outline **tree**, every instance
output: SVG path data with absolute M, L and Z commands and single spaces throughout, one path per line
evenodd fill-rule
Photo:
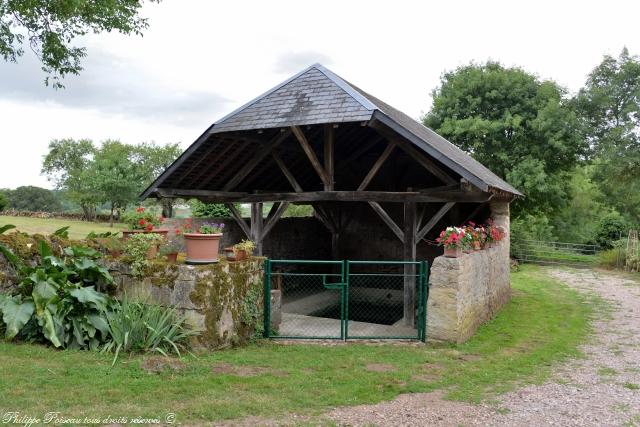
M 137 200 L 138 194 L 143 185 L 145 177 L 142 169 L 135 160 L 135 147 L 112 140 L 106 140 L 96 152 L 92 163 L 82 174 L 82 179 L 88 183 L 99 201 L 110 204 L 110 223 L 113 227 L 114 213 L 126 207 Z
M 431 110 L 424 118 L 422 122 L 464 150 L 490 169 L 522 191 L 527 197 L 514 203 L 513 208 L 516 214 L 524 211 L 545 213 L 552 211 L 564 203 L 567 187 L 567 174 L 576 165 L 578 158 L 584 151 L 584 145 L 576 131 L 577 121 L 575 113 L 565 98 L 565 91 L 552 81 L 543 81 L 519 68 L 506 68 L 495 61 L 480 65 L 471 64 L 446 73 L 441 77 L 441 85 L 433 91 L 433 105 Z
M 164 146 L 153 143 L 142 143 L 136 146 L 135 153 L 139 166 L 144 177 L 144 188 L 149 185 L 168 167 L 172 164 L 183 151 L 177 143 L 164 145 Z M 160 202 L 162 206 L 162 215 L 168 218 L 173 217 L 173 207 L 176 199 L 168 198 L 162 198 Z
M 99 201 L 90 184 L 85 178 L 84 174 L 94 160 L 96 149 L 91 140 L 83 139 L 79 140 L 67 139 L 52 140 L 49 145 L 49 151 L 44 158 L 41 173 L 47 176 L 48 180 L 54 183 L 57 189 L 65 191 L 68 198 L 79 205 L 82 209 L 86 220 L 94 220 L 96 208 Z
M 189 201 L 192 214 L 194 217 L 205 218 L 231 218 L 232 216 L 231 212 L 224 204 L 214 203 L 204 203 L 197 199 L 193 199 Z
M 4 193 L 0 192 L 0 212 L 5 209 L 8 205 L 8 201 Z
M 44 188 L 33 186 L 22 186 L 12 190 L 5 191 L 6 193 L 10 207 L 15 210 L 32 211 L 57 212 L 61 211 L 61 205 L 59 201 L 55 196 L 52 191 Z
M 63 87 L 61 80 L 68 74 L 78 74 L 82 70 L 81 59 L 86 56 L 86 48 L 72 45 L 75 39 L 90 33 L 96 33 L 117 31 L 123 34 L 132 34 L 140 35 L 148 26 L 148 21 L 138 15 L 143 3 L 139 0 L 115 0 L 111 1 L 97 0 L 0 0 L 0 55 L 5 61 L 16 62 L 24 53 L 23 45 L 27 43 L 41 61 L 43 71 L 48 74 L 45 80 L 46 85 L 52 84 L 56 88 Z M 160 0 L 149 0 L 155 2 Z
M 585 87 L 580 90 L 574 102 L 581 121 L 584 138 L 589 142 L 595 168 L 594 177 L 612 205 L 629 219 L 637 221 L 640 214 L 640 58 L 629 54 L 625 47 L 617 59 L 606 55 L 602 62 L 589 74 Z

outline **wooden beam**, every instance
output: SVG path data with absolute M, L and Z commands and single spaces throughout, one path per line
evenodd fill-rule
M 289 202 L 282 202 L 284 203 L 279 203 L 276 209 L 268 214 L 266 222 L 262 231 L 261 239 L 263 239 L 271 230 L 289 206 Z
M 411 201 L 404 204 L 404 228 L 403 257 L 403 261 L 416 262 L 416 203 Z M 416 268 L 415 264 L 404 264 L 404 305 L 403 315 L 404 325 L 412 327 L 415 325 L 415 306 L 416 284 Z
M 391 141 L 393 141 L 411 157 L 445 184 L 454 184 L 458 182 L 454 179 L 441 168 L 416 149 L 413 143 L 406 141 L 398 136 L 395 132 L 389 129 L 381 123 L 375 120 L 370 122 L 369 126 L 377 131 Z
M 314 202 L 367 202 L 371 201 L 382 202 L 393 202 L 402 203 L 406 201 L 442 203 L 449 202 L 483 203 L 490 199 L 491 195 L 487 193 L 470 193 L 458 192 L 431 194 L 422 194 L 418 192 L 363 191 L 335 191 L 287 192 L 265 193 L 230 192 L 206 190 L 176 189 L 157 189 L 156 194 L 160 197 L 169 197 L 198 198 L 204 201 L 214 203 L 239 202 L 247 203 L 280 201 L 313 203 Z
M 225 205 L 230 211 L 233 217 L 236 221 L 242 230 L 245 234 L 247 238 L 252 239 L 251 231 L 250 227 L 246 223 L 242 217 L 240 213 L 232 203 L 226 203 Z
M 397 143 L 394 142 L 390 142 L 387 146 L 381 155 L 374 164 L 370 170 L 361 183 L 357 190 L 362 192 L 367 187 L 383 165 L 394 149 Z
M 319 203 L 312 204 L 316 216 L 320 221 L 332 234 L 338 232 L 338 227 L 334 222 L 331 217 L 326 211 Z
M 364 144 L 353 153 L 345 160 L 340 162 L 341 164 L 337 171 L 341 171 L 347 168 L 353 168 L 353 161 L 358 161 L 361 157 L 363 155 L 377 144 L 385 139 L 383 136 L 378 136 L 378 137 L 370 140 Z
M 324 124 L 324 169 L 328 179 L 328 184 L 329 185 L 325 184 L 325 191 L 332 191 L 334 187 L 334 128 L 332 124 Z
M 255 251 L 257 256 L 262 256 L 263 252 L 262 238 L 263 236 L 263 212 L 262 214 L 263 205 L 261 202 L 251 203 L 251 238 L 256 245 Z
M 277 134 L 277 135 L 257 150 L 252 158 L 247 162 L 236 173 L 227 183 L 223 188 L 223 191 L 229 191 L 238 185 L 264 158 L 270 154 L 272 150 L 285 140 L 290 134 L 290 132 L 285 132 Z
M 310 145 L 301 129 L 297 126 L 292 126 L 291 129 L 293 133 L 297 139 L 312 165 L 318 174 L 324 184 L 325 188 L 331 185 L 330 181 L 323 167 L 320 163 L 313 149 Z
M 436 213 L 417 233 L 416 237 L 417 241 L 421 241 L 426 235 L 455 204 L 455 202 L 449 202 L 444 204 Z
M 213 172 L 210 167 L 202 167 L 200 171 L 196 174 L 195 178 L 188 179 L 188 186 L 192 186 L 197 185 L 200 180 L 206 176 L 217 173 L 220 169 L 220 167 L 216 168 Z M 229 155 L 229 151 L 235 146 L 235 143 L 227 143 L 221 150 L 217 157 L 225 160 L 233 157 L 233 153 Z M 187 179 L 185 175 L 178 183 L 178 185 L 182 185 L 184 180 Z
M 380 204 L 376 202 L 370 201 L 369 204 L 373 209 L 380 217 L 397 237 L 398 237 L 400 241 L 404 243 L 405 238 L 404 234 L 402 230 L 393 220 L 383 208 Z
M 272 150 L 271 154 L 274 160 L 293 188 L 297 192 L 303 192 L 302 188 L 295 178 L 291 172 L 287 167 L 277 152 L 273 151 Z

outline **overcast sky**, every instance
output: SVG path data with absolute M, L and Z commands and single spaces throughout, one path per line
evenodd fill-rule
M 147 4 L 142 11 L 151 24 L 143 37 L 109 34 L 97 35 L 81 41 L 89 49 L 82 75 L 65 79 L 66 90 L 58 91 L 43 86 L 44 76 L 36 59 L 27 55 L 17 64 L 0 62 L 0 188 L 27 185 L 51 186 L 38 172 L 49 141 L 56 138 L 89 138 L 98 141 L 114 137 L 128 143 L 152 141 L 162 144 L 179 141 L 185 149 L 211 123 L 310 64 L 319 62 L 344 78 L 416 118 L 430 108 L 430 93 L 438 84 L 441 73 L 472 61 L 497 60 L 508 66 L 517 65 L 544 78 L 552 78 L 573 92 L 581 87 L 588 72 L 607 54 L 618 55 L 625 44 L 634 55 L 640 53 L 640 1 L 565 2 L 561 1 L 451 1 L 447 2 L 371 1 L 226 1 L 166 0 L 160 4 Z

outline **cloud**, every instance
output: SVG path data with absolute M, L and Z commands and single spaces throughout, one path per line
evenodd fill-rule
M 289 52 L 279 56 L 275 63 L 274 70 L 276 73 L 291 74 L 297 72 L 315 63 L 320 63 L 326 66 L 331 65 L 332 61 L 329 56 L 319 52 L 309 51 L 305 51 L 301 52 Z
M 104 51 L 94 47 L 83 63 L 84 70 L 77 76 L 67 76 L 63 82 L 65 89 L 56 90 L 43 84 L 45 75 L 41 70 L 41 65 L 36 57 L 30 52 L 26 52 L 17 64 L 0 62 L 0 99 L 31 102 L 45 102 L 72 108 L 94 109 L 106 114 L 131 118 L 168 121 L 177 125 L 184 125 L 212 121 L 226 110 L 225 105 L 230 101 L 217 93 L 188 89 L 154 79 L 150 74 L 132 64 Z

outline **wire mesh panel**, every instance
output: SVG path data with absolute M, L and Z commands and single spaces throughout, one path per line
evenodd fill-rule
M 322 261 L 300 260 L 265 260 L 265 336 L 275 338 L 347 339 L 352 338 L 385 339 L 416 339 L 425 340 L 426 318 L 426 301 L 428 293 L 427 266 L 426 262 L 384 261 Z M 280 290 L 280 302 L 277 330 L 272 330 L 271 290 Z
M 284 338 L 301 338 L 344 339 L 344 326 L 342 320 L 342 314 L 344 307 L 345 287 L 343 281 L 343 261 L 270 260 L 267 273 L 271 289 L 278 289 L 281 293 L 280 323 L 278 327 L 277 336 Z
M 347 299 L 347 338 L 384 338 L 421 339 L 424 309 L 425 273 L 423 264 L 418 262 L 388 261 L 347 261 L 348 288 Z

